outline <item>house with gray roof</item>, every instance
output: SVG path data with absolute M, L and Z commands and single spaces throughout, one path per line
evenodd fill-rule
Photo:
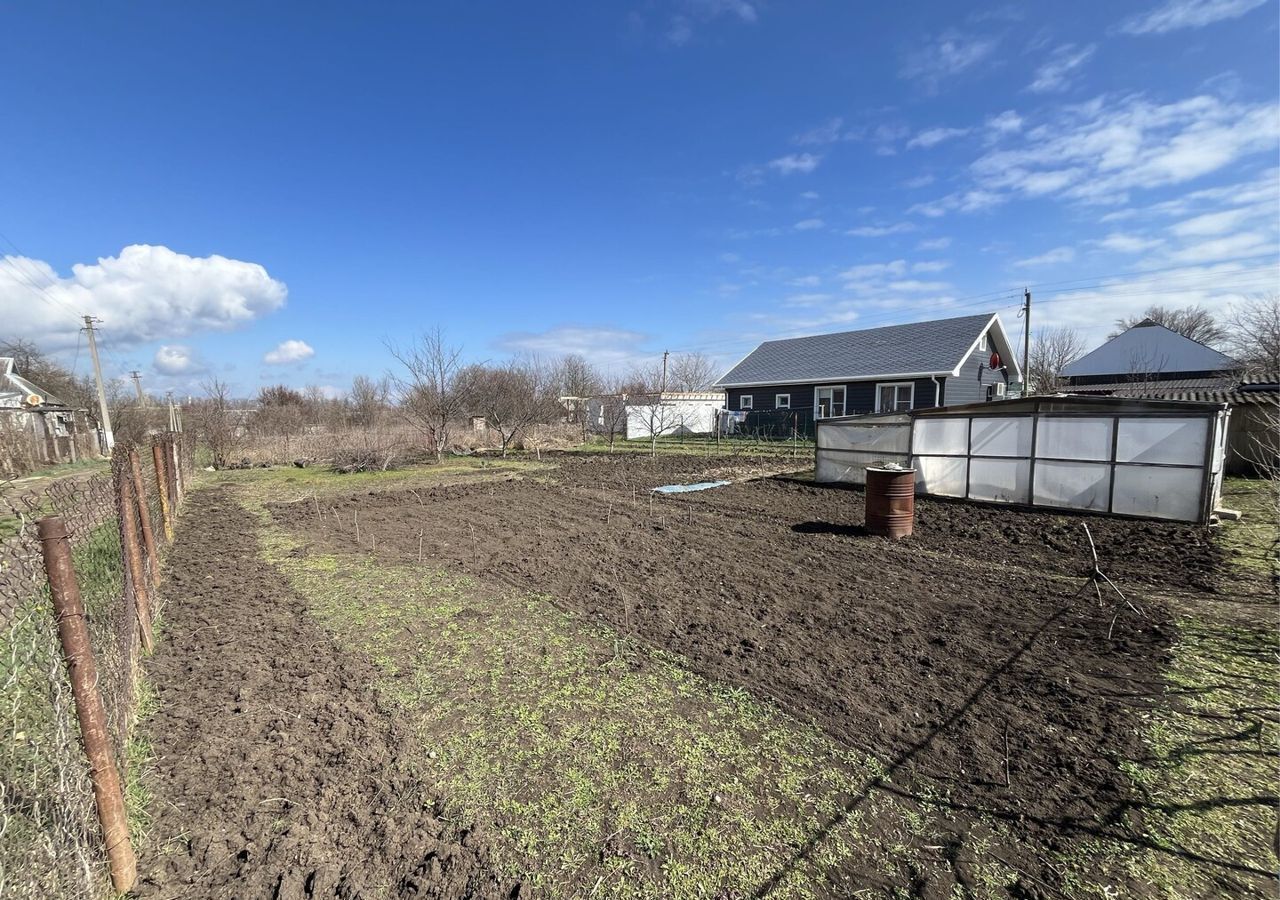
M 756 421 L 776 420 L 810 434 L 813 419 L 964 404 L 1004 398 L 1010 383 L 1023 381 L 1016 355 L 998 315 L 990 313 L 763 342 L 728 371 L 715 385 L 727 391 L 727 409 L 743 412 Z

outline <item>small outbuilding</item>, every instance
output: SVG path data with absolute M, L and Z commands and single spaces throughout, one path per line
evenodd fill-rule
M 101 455 L 100 440 L 96 425 L 85 410 L 71 407 L 20 375 L 15 369 L 15 360 L 9 357 L 0 357 L 0 475 L 16 476 L 42 467 Z

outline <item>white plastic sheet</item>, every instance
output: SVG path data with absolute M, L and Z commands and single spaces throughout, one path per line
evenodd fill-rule
M 1105 461 L 1111 459 L 1112 443 L 1112 418 L 1043 416 L 1039 422 L 1035 448 L 1036 456 L 1064 459 Z
M 1036 464 L 1033 503 L 1041 505 L 1098 511 L 1107 511 L 1110 483 L 1110 465 L 1081 462 L 1057 462 L 1040 460 Z
M 961 455 L 967 453 L 969 420 L 965 418 L 937 418 L 928 417 L 916 419 L 913 425 L 913 452 L 921 455 L 952 454 Z
M 974 418 L 971 433 L 970 453 L 979 456 L 1024 457 L 1030 456 L 1033 421 L 1030 416 L 1001 418 Z
M 1173 468 L 1153 466 L 1123 466 L 1116 466 L 1113 511 L 1117 513 L 1187 521 L 1199 519 L 1203 471 L 1197 468 Z
M 975 458 L 970 461 L 969 484 L 969 495 L 971 499 L 1025 504 L 1029 502 L 1030 461 L 1026 459 L 991 459 Z
M 917 470 L 916 479 L 916 492 L 926 494 L 961 498 L 965 497 L 968 459 L 961 457 L 934 457 L 918 455 L 913 458 L 913 464 Z
M 1117 462 L 1140 462 L 1195 466 L 1203 466 L 1208 432 L 1214 421 L 1204 418 L 1135 418 L 1121 420 L 1117 438 L 1116 455 Z

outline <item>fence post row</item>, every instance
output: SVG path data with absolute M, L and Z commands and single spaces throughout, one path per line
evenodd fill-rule
M 59 515 L 39 520 L 38 531 L 60 639 L 71 685 L 85 752 L 89 765 L 95 803 L 102 831 L 112 885 L 118 893 L 125 893 L 132 888 L 136 879 L 136 858 L 130 841 L 120 779 L 115 765 L 102 699 L 98 689 L 98 675 L 85 618 L 85 610 L 74 571 L 65 522 Z
M 145 485 L 142 474 L 140 455 L 136 449 L 129 449 L 129 461 L 139 521 L 141 529 L 146 557 L 149 563 L 152 584 L 158 587 L 160 582 L 160 569 L 155 540 L 146 499 Z

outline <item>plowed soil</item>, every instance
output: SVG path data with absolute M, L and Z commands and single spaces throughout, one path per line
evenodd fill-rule
M 1117 761 L 1140 756 L 1139 716 L 1164 690 L 1157 673 L 1175 634 L 1165 607 L 1147 596 L 1152 587 L 1211 589 L 1219 554 L 1203 530 L 1179 525 L 1034 513 L 965 504 L 918 501 L 915 536 L 899 542 L 864 535 L 862 493 L 782 479 L 756 480 L 700 493 L 649 498 L 653 485 L 731 473 L 743 460 L 597 458 L 565 458 L 551 478 L 352 496 L 321 511 L 306 503 L 275 506 L 276 519 L 324 547 L 354 548 L 353 511 L 359 510 L 362 547 L 404 563 L 422 557 L 475 576 L 550 595 L 559 603 L 655 647 L 681 655 L 696 672 L 743 687 L 890 764 L 893 791 L 943 797 L 962 823 L 980 814 L 1009 822 L 1025 841 L 996 849 L 1001 858 L 1025 874 L 1015 890 L 1022 896 L 1053 896 L 1059 877 L 1046 862 L 1048 851 L 1096 834 L 1139 835 L 1142 811 Z M 1082 576 L 1092 566 L 1085 522 L 1097 543 L 1101 566 L 1141 611 L 1136 613 L 1109 593 L 1100 604 Z
M 439 799 L 431 797 L 413 775 L 408 758 L 415 740 L 371 691 L 377 674 L 368 662 L 342 652 L 307 615 L 304 603 L 258 555 L 251 519 L 223 490 L 193 493 L 168 560 L 164 639 L 145 666 L 158 694 L 158 711 L 142 726 L 156 756 L 148 776 L 153 817 L 136 896 L 160 898 L 448 898 L 522 897 L 520 884 L 492 872 L 481 830 L 449 826 L 438 817 Z

